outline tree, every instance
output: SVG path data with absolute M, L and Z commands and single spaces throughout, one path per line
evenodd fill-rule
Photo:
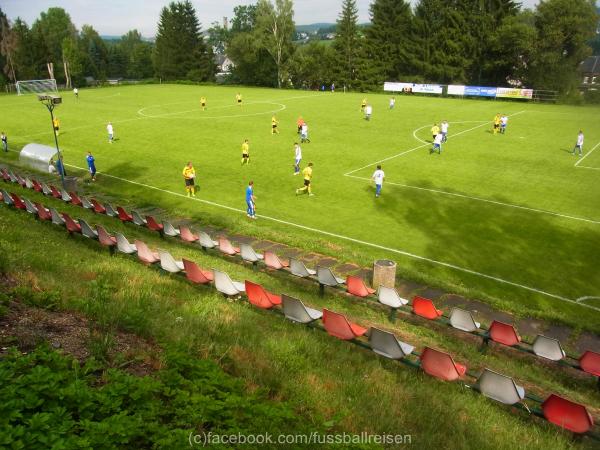
M 14 22 L 11 28 L 11 33 L 15 41 L 15 47 L 12 53 L 12 60 L 15 73 L 15 79 L 20 80 L 35 79 L 40 78 L 40 72 L 37 65 L 40 51 L 35 45 L 29 28 L 26 23 L 18 17 Z
M 16 81 L 13 60 L 13 56 L 17 46 L 17 41 L 15 33 L 11 29 L 8 19 L 0 8 L 0 87 L 6 84 L 7 80 L 12 80 L 13 84 Z
M 182 78 L 198 81 L 205 81 L 210 79 L 214 76 L 215 68 L 212 51 L 208 49 L 201 34 L 201 28 L 194 8 L 189 0 L 181 2 L 173 2 L 162 9 L 158 26 L 154 55 L 155 68 L 158 76 L 167 80 Z
M 537 37 L 528 73 L 530 83 L 534 88 L 556 90 L 564 94 L 570 94 L 576 90 L 578 83 L 578 75 L 577 70 L 581 61 L 591 54 L 591 50 L 587 43 L 594 35 L 598 21 L 598 16 L 593 0 L 546 0 L 538 5 L 534 18 Z
M 290 77 L 294 86 L 300 88 L 316 89 L 323 84 L 330 85 L 334 80 L 335 69 L 338 59 L 336 52 L 332 47 L 317 41 L 299 47 L 294 54 L 290 62 Z
M 231 31 L 230 29 L 231 36 L 241 32 L 249 32 L 253 30 L 255 25 L 256 19 L 256 13 L 257 5 L 239 5 L 234 8 L 234 17 L 231 22 Z
M 277 68 L 277 86 L 280 88 L 286 77 L 284 75 L 284 68 L 286 63 L 293 51 L 293 46 L 292 41 L 295 30 L 295 25 L 293 19 L 293 4 L 291 0 L 275 0 L 274 4 L 267 0 L 259 0 L 257 4 L 255 33 L 262 48 L 266 50 L 273 59 Z
M 221 55 L 225 54 L 226 44 L 229 38 L 229 31 L 217 22 L 213 22 L 210 27 L 207 31 L 208 35 L 207 39 L 207 43 L 212 49 L 215 54 Z
M 376 0 L 370 5 L 371 25 L 366 30 L 366 43 L 373 58 L 372 63 L 377 67 L 380 74 L 380 83 L 386 80 L 396 80 L 413 72 L 411 52 L 412 43 L 410 39 L 412 24 L 412 14 L 409 3 L 399 0 Z
M 351 86 L 356 77 L 356 71 L 360 49 L 362 44 L 358 26 L 358 11 L 355 0 L 343 0 L 342 9 L 337 21 L 336 34 L 333 44 L 338 61 L 338 81 L 344 85 Z
M 144 41 L 139 31 L 134 29 L 122 36 L 118 44 L 126 61 L 126 67 L 124 72 L 124 76 L 134 79 L 150 78 L 153 74 L 152 57 L 152 45 L 148 42 Z
M 105 43 L 101 38 L 96 30 L 91 25 L 83 25 L 81 30 L 79 44 L 82 54 L 83 72 L 85 75 L 92 76 L 97 79 L 106 79 L 108 66 L 108 50 Z

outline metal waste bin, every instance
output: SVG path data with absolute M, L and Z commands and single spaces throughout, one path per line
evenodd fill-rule
M 396 270 L 396 264 L 394 261 L 382 259 L 383 260 L 377 260 L 374 262 L 373 273 L 373 278 L 372 285 L 374 289 L 378 289 L 379 286 L 382 285 L 389 288 L 394 288 L 395 284 Z
M 77 190 L 77 182 L 78 178 L 74 176 L 65 176 L 64 179 L 64 185 L 65 189 L 69 192 L 73 192 Z

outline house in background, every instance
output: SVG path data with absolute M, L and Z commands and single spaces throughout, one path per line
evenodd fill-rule
M 588 90 L 593 90 L 600 89 L 600 56 L 590 56 L 583 61 L 580 65 L 579 70 L 581 77 L 581 82 L 580 87 L 583 91 Z

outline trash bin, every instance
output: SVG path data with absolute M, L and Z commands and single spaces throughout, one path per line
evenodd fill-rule
M 73 192 L 77 190 L 77 182 L 78 178 L 73 176 L 65 176 L 64 179 L 64 185 L 65 189 L 69 192 Z
M 374 262 L 373 275 L 373 280 L 372 285 L 374 289 L 378 289 L 379 286 L 382 285 L 389 288 L 394 288 L 395 284 L 396 268 L 396 264 L 394 261 L 382 259 L 383 260 L 377 260 Z

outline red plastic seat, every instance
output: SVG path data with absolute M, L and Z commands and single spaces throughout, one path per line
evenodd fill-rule
M 491 340 L 508 346 L 512 346 L 516 345 L 521 342 L 521 338 L 518 334 L 516 330 L 512 325 L 497 321 L 494 320 L 490 326 L 488 332 Z
M 201 269 L 197 264 L 193 262 L 186 259 L 182 259 L 186 276 L 190 281 L 196 284 L 207 284 L 213 281 L 213 272 Z
M 232 256 L 237 254 L 241 252 L 240 251 L 239 247 L 234 247 L 228 239 L 223 237 L 219 237 L 219 250 L 224 253 Z
M 584 433 L 590 430 L 593 425 L 593 420 L 590 414 L 584 406 L 561 397 L 555 394 L 551 394 L 542 404 L 542 410 L 545 418 L 550 422 L 575 433 Z
M 376 291 L 368 287 L 365 283 L 362 278 L 356 276 L 352 276 L 348 275 L 346 281 L 347 288 L 347 292 L 353 295 L 361 297 L 366 297 L 375 293 Z
M 33 189 L 37 192 L 41 192 L 43 191 L 43 187 L 41 185 L 37 180 L 33 179 L 32 178 Z
M 101 245 L 109 247 L 111 249 L 111 253 L 117 242 L 117 241 L 116 237 L 110 235 L 102 226 L 98 225 L 97 224 L 96 229 L 98 233 L 98 241 L 99 241 Z
M 145 264 L 152 264 L 161 260 L 158 253 L 151 251 L 148 247 L 144 242 L 139 240 L 135 240 L 134 243 L 137 249 L 137 255 L 140 260 Z
M 449 354 L 427 347 L 426 347 L 420 355 L 421 366 L 426 373 L 437 378 L 448 381 L 452 381 L 461 378 L 466 372 L 466 366 L 456 363 Z
M 65 222 L 65 224 L 66 228 L 69 233 L 69 234 L 76 233 L 81 233 L 81 226 L 76 222 L 66 213 L 62 213 L 62 216 Z
M 158 223 L 152 216 L 146 216 L 147 225 L 150 230 L 159 232 L 162 236 L 163 235 L 164 227 L 162 223 Z
M 190 242 L 194 242 L 199 240 L 199 236 L 194 234 L 188 227 L 184 226 L 179 226 L 180 232 L 180 237 L 183 241 Z
M 3 180 L 6 182 L 10 182 L 10 176 L 5 168 L 2 168 L 1 171 Z
M 18 195 L 14 193 L 10 193 L 10 195 L 13 201 L 15 207 L 18 209 L 26 210 L 26 208 L 27 208 L 25 204 L 22 200 Z
M 34 203 L 34 205 L 38 211 L 38 217 L 42 220 L 49 221 L 53 220 L 51 214 L 42 204 L 38 203 Z
M 122 207 L 118 206 L 117 207 L 118 218 L 123 222 L 129 222 L 133 221 L 133 216 L 127 213 Z
M 343 340 L 350 340 L 363 335 L 367 332 L 367 328 L 362 327 L 349 321 L 344 315 L 330 311 L 326 309 L 323 309 L 323 316 L 322 318 L 325 329 L 330 335 Z
M 278 256 L 274 253 L 269 251 L 264 251 L 264 259 L 265 265 L 269 268 L 278 270 L 289 266 L 289 262 L 280 260 Z
M 26 183 L 27 184 L 25 179 L 18 175 L 16 175 L 17 181 L 18 184 L 23 187 L 26 187 Z
M 74 192 L 69 192 L 69 196 L 71 197 L 71 203 L 74 205 L 82 207 L 83 205 L 83 204 L 81 200 L 78 195 Z
M 98 213 L 99 214 L 105 214 L 106 212 L 106 208 L 95 199 L 90 199 L 90 203 L 92 204 L 94 212 Z
M 245 280 L 245 291 L 247 296 L 250 303 L 260 308 L 265 309 L 269 309 L 277 305 L 281 305 L 282 301 L 281 296 L 276 295 L 265 290 L 261 285 Z
M 413 313 L 417 315 L 431 320 L 435 320 L 443 314 L 443 311 L 436 308 L 432 300 L 419 296 L 415 296 L 412 303 L 413 309 Z
M 600 377 L 600 354 L 589 350 L 588 350 L 580 357 L 579 362 L 581 368 L 584 372 Z
M 50 187 L 51 193 L 54 198 L 60 199 L 62 198 L 62 194 L 60 192 L 55 186 L 51 185 L 48 187 Z

